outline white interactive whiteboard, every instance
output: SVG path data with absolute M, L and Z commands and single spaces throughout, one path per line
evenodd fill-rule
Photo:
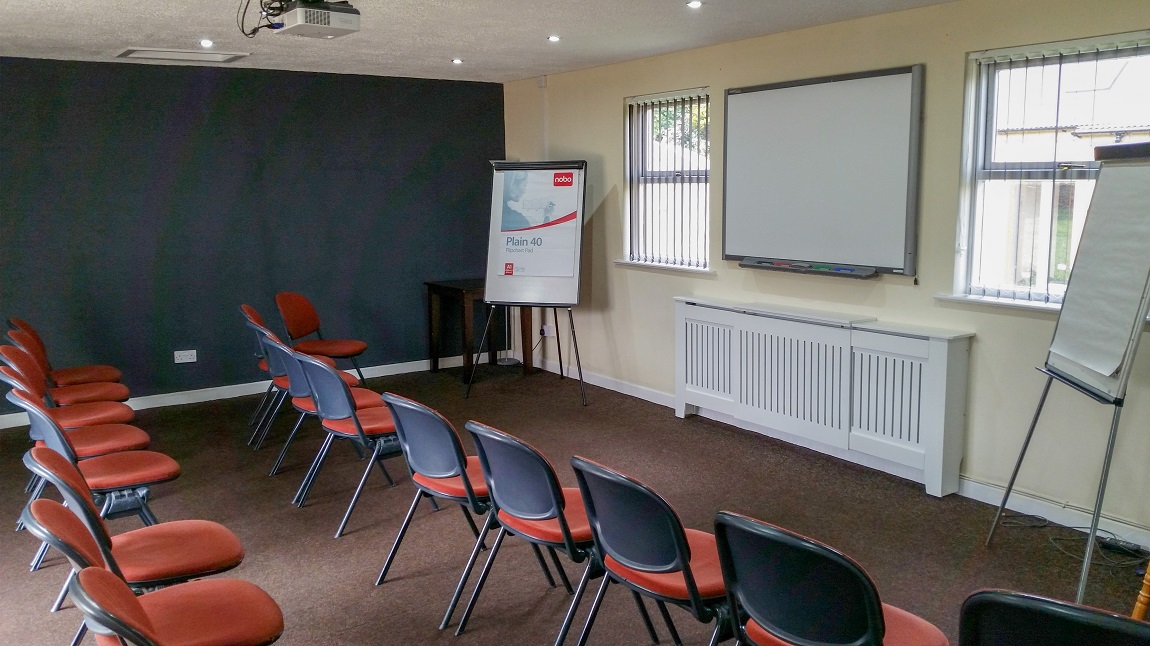
M 586 160 L 547 162 L 493 162 L 493 175 L 485 301 L 495 304 L 554 306 L 573 306 L 579 303 L 580 265 L 585 193 Z
M 1102 162 L 1046 363 L 1047 369 L 1075 383 L 1100 398 L 1113 402 L 1124 398 L 1130 371 L 1150 304 L 1150 158 L 1137 161 L 1115 159 Z M 1150 157 L 1150 146 L 1139 144 L 1130 147 L 1114 146 L 1105 148 L 1142 150 Z
M 924 65 L 727 90 L 724 179 L 724 260 L 775 259 L 811 264 L 873 268 L 879 272 L 915 275 L 916 267 L 919 168 Z

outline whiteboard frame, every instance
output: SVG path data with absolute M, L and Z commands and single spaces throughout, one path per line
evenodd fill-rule
M 492 199 L 490 213 L 487 270 L 485 276 L 485 302 L 494 305 L 523 305 L 547 307 L 572 307 L 578 305 L 580 298 L 580 285 L 583 227 L 585 215 L 587 160 L 567 160 L 563 161 L 540 161 L 530 162 L 492 161 Z M 517 170 L 533 172 L 571 171 L 575 173 L 575 188 L 577 192 L 576 221 L 577 232 L 574 243 L 574 271 L 572 276 L 506 276 L 497 251 L 501 248 L 500 224 L 502 217 L 502 203 L 496 201 L 502 194 L 502 173 Z
M 876 272 L 914 276 L 917 270 L 917 252 L 923 109 L 924 63 L 909 66 L 730 89 L 726 92 L 725 118 L 726 122 L 724 154 L 723 259 L 736 261 L 759 260 L 779 260 L 797 264 L 799 268 L 821 265 L 852 267 L 872 267 Z M 908 123 L 896 125 L 870 124 L 874 127 L 881 126 L 901 143 L 905 141 L 905 196 L 890 195 L 891 203 L 900 198 L 905 204 L 897 239 L 883 239 L 890 248 L 901 247 L 897 258 L 893 253 L 880 259 L 887 262 L 860 262 L 862 258 L 831 250 L 820 257 L 794 257 L 808 254 L 787 253 L 787 247 L 772 247 L 773 241 L 766 240 L 761 253 L 741 246 L 733 250 L 729 235 L 739 235 L 740 246 L 745 240 L 743 235 L 731 232 L 731 183 L 736 174 L 731 172 L 730 153 L 732 140 L 742 141 L 746 133 L 732 132 L 731 105 L 732 97 L 758 93 L 894 76 L 909 76 L 909 93 L 905 97 L 908 114 Z M 858 177 L 852 168 L 831 169 L 824 181 L 834 183 L 836 174 L 840 182 Z M 768 227 L 777 224 L 784 227 L 793 214 L 774 214 Z M 736 180 L 735 193 L 764 190 L 743 185 L 751 180 Z M 898 228 L 899 219 L 891 221 L 884 217 L 882 222 L 891 228 Z M 865 113 L 844 115 L 843 120 L 865 118 Z M 818 246 L 814 234 L 802 238 L 812 246 Z M 891 173 L 888 181 L 900 182 L 898 173 Z M 835 227 L 836 222 L 826 222 L 822 227 Z M 902 161 L 900 152 L 891 155 Z M 777 266 L 760 263 L 765 269 Z M 756 216 L 742 214 L 744 220 Z M 764 212 L 757 217 L 767 217 Z

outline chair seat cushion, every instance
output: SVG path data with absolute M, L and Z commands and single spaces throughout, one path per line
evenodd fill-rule
M 384 407 L 374 407 L 357 411 L 356 414 L 365 435 L 371 436 L 395 433 L 395 425 L 389 411 Z M 351 417 L 338 420 L 323 420 L 323 427 L 333 433 L 348 436 L 358 436 L 354 421 Z
M 179 520 L 165 522 L 122 533 L 112 537 L 112 553 L 126 580 L 134 585 L 157 585 L 221 572 L 237 566 L 244 558 L 244 550 L 238 538 L 223 525 L 205 520 Z
M 725 590 L 718 554 L 715 536 L 707 532 L 691 529 L 684 529 L 691 555 L 690 568 L 700 595 L 704 600 L 724 596 Z M 689 598 L 684 577 L 682 572 L 652 573 L 626 567 L 608 555 L 604 559 L 606 568 L 619 577 L 631 583 L 664 597 L 685 600 Z
M 256 646 L 273 642 L 283 632 L 283 615 L 275 601 L 264 591 L 254 584 L 238 579 L 213 578 L 194 581 L 158 590 L 141 596 L 139 600 L 151 623 L 157 643 L 169 646 L 193 646 L 215 644 L 228 644 L 232 646 Z
M 137 427 L 124 424 L 107 424 L 77 428 L 64 432 L 79 460 L 117 452 L 145 449 L 150 443 L 150 438 L 146 432 Z M 36 446 L 45 446 L 42 440 L 36 442 Z
M 128 387 L 118 382 L 94 382 L 89 383 L 57 387 L 50 389 L 49 394 L 56 403 L 63 406 L 82 403 L 107 401 L 112 402 L 124 402 L 131 396 Z
M 343 358 L 357 356 L 365 351 L 367 347 L 366 342 L 352 339 L 309 339 L 295 343 L 294 349 L 300 352 L 313 355 L 322 355 L 330 357 Z
M 47 409 L 49 415 L 61 428 L 70 429 L 101 424 L 121 424 L 131 422 L 135 416 L 132 408 L 120 402 L 91 402 L 62 407 L 58 407 Z
M 498 521 L 511 530 L 519 534 L 555 544 L 561 544 L 564 539 L 557 519 L 535 520 L 526 520 L 514 517 L 501 510 L 498 514 Z M 578 488 L 563 488 L 564 502 L 564 516 L 573 539 L 577 544 L 592 541 L 592 533 L 580 492 Z
M 110 365 L 83 365 L 52 370 L 49 375 L 53 382 L 60 386 L 65 386 L 85 383 L 100 382 L 118 382 L 123 378 L 120 370 Z
M 168 481 L 180 476 L 180 466 L 175 460 L 164 454 L 152 451 L 127 451 L 95 457 L 78 462 L 77 466 L 90 488 L 95 492 L 119 489 Z
M 899 608 L 882 603 L 885 632 L 883 642 L 884 646 L 948 646 L 949 642 L 943 633 L 934 625 L 919 617 Z M 745 631 L 748 637 L 753 641 L 755 646 L 793 646 L 791 642 L 785 641 L 773 635 L 752 619 L 746 622 Z
M 442 478 L 432 478 L 416 472 L 412 477 L 413 481 L 422 488 L 434 494 L 456 499 L 465 500 L 467 496 L 462 477 L 458 476 Z M 483 499 L 487 498 L 489 494 L 478 456 L 466 456 L 466 473 L 473 492 L 478 498 Z M 570 523 L 571 518 L 567 516 Z

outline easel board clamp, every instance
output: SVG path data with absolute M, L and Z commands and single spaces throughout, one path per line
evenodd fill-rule
M 852 265 L 837 263 L 802 262 L 781 259 L 746 257 L 738 264 L 742 268 L 762 269 L 795 273 L 830 275 L 849 278 L 864 279 L 877 277 L 879 274 L 876 268 L 871 266 Z

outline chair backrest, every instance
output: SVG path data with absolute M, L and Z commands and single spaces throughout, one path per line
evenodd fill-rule
M 689 571 L 690 551 L 682 524 L 676 513 L 666 501 L 647 486 L 619 472 L 576 455 L 572 462 L 597 545 L 602 552 L 628 568 L 657 573 Z
M 56 501 L 47 499 L 37 499 L 30 502 L 21 515 L 21 521 L 31 534 L 61 552 L 68 560 L 76 572 L 88 567 L 105 567 L 105 560 L 95 539 L 81 520 L 68 508 Z M 122 574 L 116 564 L 112 562 L 109 566 L 116 574 Z
M 353 418 L 362 437 L 362 432 L 355 414 L 356 408 L 349 388 L 335 369 L 310 356 L 295 352 L 294 356 L 303 371 L 317 409 L 318 416 L 325 420 L 335 420 Z
M 963 603 L 960 614 L 959 646 L 1036 646 L 1052 644 L 1088 644 L 1092 646 L 1133 646 L 1150 644 L 1150 624 L 1106 611 L 1020 592 L 1001 590 L 984 590 L 973 593 Z
M 74 603 L 84 614 L 89 625 L 97 633 L 116 635 L 132 646 L 155 646 L 157 639 L 153 625 L 140 601 L 124 581 L 113 573 L 97 567 L 89 567 L 81 571 L 70 585 L 69 592 Z
M 34 328 L 30 324 L 23 320 L 18 318 L 12 318 L 8 319 L 9 326 L 14 330 L 18 330 L 28 335 L 36 346 L 40 354 L 47 356 L 46 346 L 42 338 Z
M 272 335 L 264 335 L 261 340 L 263 344 L 266 358 L 271 376 L 276 377 L 286 375 L 289 383 L 289 394 L 293 397 L 311 397 L 311 390 L 305 374 L 296 357 L 296 353 L 285 345 L 281 343 Z
M 0 360 L 17 373 L 24 381 L 25 389 L 39 398 L 45 398 L 47 403 L 51 404 L 48 394 L 47 377 L 41 370 L 35 359 L 24 350 L 14 345 L 0 345 Z
M 17 347 L 24 350 L 28 355 L 36 361 L 42 373 L 49 375 L 51 368 L 42 345 L 39 344 L 31 334 L 19 329 L 8 330 L 7 335 Z
M 73 513 L 81 520 L 96 541 L 105 562 L 114 563 L 111 540 L 108 530 L 95 505 L 92 493 L 83 476 L 74 465 L 58 453 L 45 447 L 34 447 L 24 454 L 23 463 L 34 474 L 43 478 L 57 488 Z
M 73 446 L 65 433 L 48 414 L 46 409 L 30 394 L 19 388 L 14 388 L 5 395 L 8 401 L 24 410 L 28 414 L 30 426 L 29 433 L 31 438 L 45 442 L 46 446 L 60 454 L 74 465 L 78 458 Z
M 239 306 L 241 312 L 245 319 L 245 325 L 255 332 L 256 348 L 255 354 L 257 358 L 264 359 L 264 350 L 262 340 L 266 333 L 270 333 L 261 315 L 253 308 L 245 303 Z
M 722 511 L 715 518 L 715 533 L 729 602 L 740 622 L 748 615 L 760 626 L 785 642 L 815 646 L 881 646 L 885 630 L 881 602 L 873 582 L 857 563 L 831 547 L 770 524 L 734 513 Z
M 386 391 L 381 396 L 395 424 L 397 436 L 406 461 L 411 472 L 430 478 L 441 478 L 460 477 L 467 495 L 468 501 L 477 512 L 480 505 L 466 472 L 466 457 L 459 436 L 451 423 L 436 411 L 418 402 Z
M 309 335 L 318 331 L 320 327 L 320 322 L 318 314 L 310 301 L 302 294 L 291 292 L 280 292 L 274 297 L 290 341 Z

